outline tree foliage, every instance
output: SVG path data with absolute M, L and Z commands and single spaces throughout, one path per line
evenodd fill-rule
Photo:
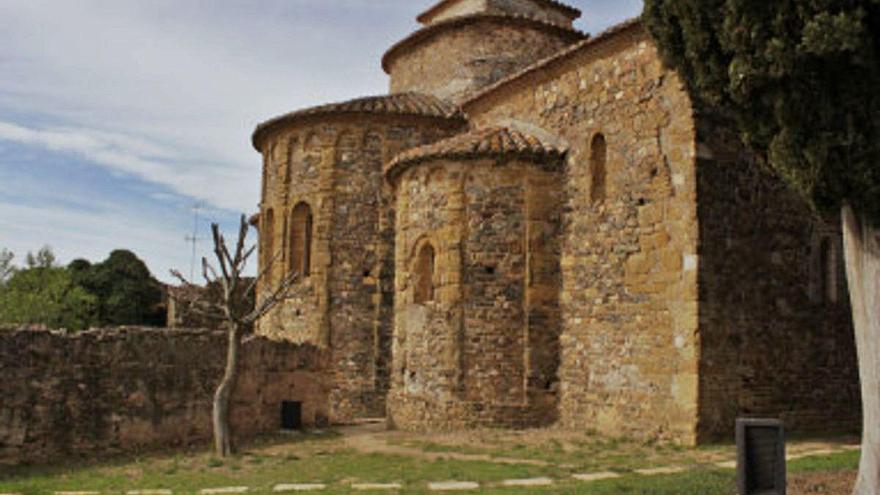
M 800 193 L 820 210 L 838 210 L 845 202 L 880 224 L 880 49 L 880 0 L 646 0 L 643 18 L 655 39 L 666 62 L 680 73 L 698 105 L 719 109 L 735 117 L 745 142 L 767 157 L 769 162 Z
M 130 251 L 121 250 L 113 251 L 105 261 L 95 264 L 83 259 L 74 260 L 66 267 L 58 267 L 52 248 L 44 247 L 35 254 L 29 252 L 26 258 L 27 269 L 15 270 L 11 265 L 12 256 L 0 252 L 0 322 L 10 324 L 35 324 L 53 328 L 80 330 L 94 326 L 137 325 L 161 326 L 165 324 L 164 297 L 161 284 L 153 278 L 145 264 Z M 7 283 L 2 285 L 4 266 L 10 275 Z M 8 258 L 6 265 L 2 261 Z
M 82 287 L 75 283 L 70 273 L 64 267 L 50 266 L 35 266 L 30 268 L 16 271 L 0 291 L 0 321 L 9 324 L 18 324 L 39 325 L 51 328 L 84 329 L 95 323 L 94 316 L 97 305 L 97 298 Z
M 111 253 L 107 259 L 100 263 L 92 265 L 87 260 L 75 260 L 68 267 L 78 283 L 99 299 L 97 318 L 101 325 L 164 325 L 165 312 L 160 308 L 164 297 L 160 283 L 153 278 L 144 262 L 133 253 L 126 250 L 116 250 Z

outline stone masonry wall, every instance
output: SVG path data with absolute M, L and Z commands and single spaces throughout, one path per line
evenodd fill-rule
M 861 424 L 859 381 L 853 331 L 843 269 L 841 232 L 837 219 L 820 221 L 779 178 L 743 150 L 731 124 L 704 116 L 700 119 L 698 168 L 700 233 L 700 333 L 703 345 L 700 360 L 700 437 L 707 440 L 732 438 L 732 426 L 737 416 L 779 417 L 793 431 L 858 432 Z
M 695 443 L 697 419 L 697 237 L 695 159 L 695 133 L 690 102 L 677 76 L 665 70 L 647 33 L 635 23 L 593 42 L 465 105 L 465 111 L 478 127 L 493 125 L 517 127 L 539 136 L 557 136 L 569 146 L 563 189 L 566 196 L 562 242 L 562 307 L 560 423 L 566 428 L 598 430 L 603 433 Z M 605 199 L 593 201 L 594 178 L 590 172 L 591 141 L 601 133 L 607 144 Z
M 332 349 L 334 382 L 331 417 L 333 422 L 347 422 L 355 418 L 384 416 L 388 380 L 393 304 L 393 208 L 391 191 L 382 173 L 383 164 L 400 152 L 413 147 L 434 142 L 459 130 L 445 121 L 399 116 L 355 115 L 330 115 L 306 120 L 277 132 L 268 138 L 264 147 L 268 163 L 265 177 L 267 193 L 261 211 L 274 210 L 274 225 L 262 225 L 261 245 L 282 247 L 283 260 L 272 273 L 276 284 L 283 272 L 291 270 L 287 253 L 291 236 L 288 221 L 293 208 L 303 200 L 311 206 L 313 217 L 313 232 L 310 276 L 297 285 L 288 301 L 260 322 L 258 333 L 274 339 L 311 343 Z M 261 288 L 261 297 L 269 288 L 265 286 Z
M 0 329 L 0 464 L 43 463 L 62 458 L 72 459 L 210 442 L 212 395 L 225 367 L 226 334 L 214 331 L 123 328 L 91 331 L 69 335 L 46 331 Z M 327 424 L 329 411 L 328 353 L 311 346 L 299 346 L 252 338 L 243 343 L 240 376 L 231 407 L 233 431 L 237 441 L 281 429 L 281 401 L 301 401 L 304 426 Z
M 393 350 L 394 361 L 389 408 L 391 424 L 406 429 L 449 429 L 478 426 L 533 426 L 550 424 L 556 419 L 559 320 L 558 315 L 559 264 L 558 235 L 560 198 L 557 175 L 539 166 L 513 161 L 478 160 L 465 162 L 443 161 L 427 163 L 405 172 L 397 187 L 396 312 Z M 423 303 L 415 300 L 419 251 L 428 243 L 435 251 L 434 299 Z
M 447 28 L 399 52 L 391 63 L 389 73 L 391 77 L 390 88 L 391 93 L 410 91 L 425 93 L 455 102 L 462 101 L 478 90 L 542 58 L 552 55 L 577 38 L 552 34 L 546 30 L 514 23 L 508 24 L 496 18 L 484 18 L 456 26 Z
M 424 19 L 425 23 L 430 24 L 465 15 L 488 12 L 492 13 L 524 15 L 562 26 L 571 26 L 573 21 L 558 10 L 530 0 L 460 0 L 437 12 L 430 18 Z

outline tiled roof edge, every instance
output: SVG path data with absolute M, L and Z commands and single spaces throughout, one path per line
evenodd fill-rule
M 486 158 L 517 157 L 532 159 L 542 159 L 561 160 L 567 151 L 547 143 L 532 135 L 519 130 L 505 127 L 489 127 L 454 136 L 438 142 L 408 150 L 400 154 L 390 161 L 385 169 L 386 177 L 391 181 L 410 167 L 426 161 L 440 159 L 471 160 Z
M 394 94 L 366 97 L 312 107 L 291 112 L 271 119 L 258 125 L 252 136 L 252 144 L 259 152 L 261 148 L 260 144 L 266 134 L 279 126 L 310 117 L 326 115 L 345 115 L 368 114 L 425 117 L 442 120 L 457 121 L 464 124 L 465 120 L 459 108 L 433 96 L 417 93 L 398 93 Z

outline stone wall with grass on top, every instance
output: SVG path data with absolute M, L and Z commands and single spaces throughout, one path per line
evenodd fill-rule
M 211 440 L 212 396 L 225 368 L 226 333 L 204 330 L 120 328 L 71 333 L 36 330 L 0 329 L 0 443 L 0 464 L 43 463 L 59 459 L 81 458 L 207 443 Z M 262 338 L 247 338 L 242 347 L 241 373 L 231 407 L 233 433 L 237 441 L 281 430 L 281 401 L 301 402 L 303 426 L 326 425 L 329 411 L 328 353 L 313 346 L 271 342 Z

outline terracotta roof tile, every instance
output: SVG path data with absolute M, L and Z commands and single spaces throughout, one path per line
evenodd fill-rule
M 386 73 L 390 73 L 391 62 L 400 52 L 421 41 L 449 29 L 483 21 L 491 21 L 501 23 L 517 25 L 523 25 L 543 30 L 547 32 L 555 33 L 567 38 L 572 42 L 580 40 L 588 35 L 573 28 L 558 25 L 530 16 L 514 14 L 479 13 L 449 18 L 426 26 L 416 31 L 407 37 L 397 42 L 388 49 L 382 59 L 382 66 Z
M 278 126 L 307 117 L 322 115 L 349 114 L 374 114 L 418 116 L 441 119 L 459 120 L 464 124 L 464 118 L 459 109 L 455 106 L 433 96 L 416 93 L 399 93 L 395 94 L 360 98 L 337 103 L 327 104 L 295 111 L 271 119 L 259 125 L 252 136 L 252 141 L 255 148 L 260 149 L 260 142 L 267 133 Z
M 556 0 L 532 0 L 536 3 L 542 6 L 546 6 L 563 12 L 568 16 L 573 19 L 580 17 L 582 13 L 579 9 Z M 443 0 L 417 16 L 417 21 L 424 22 L 430 16 L 442 8 L 459 0 Z
M 561 159 L 566 151 L 543 142 L 534 136 L 515 129 L 500 127 L 490 127 L 465 133 L 431 144 L 411 149 L 402 153 L 393 159 L 386 167 L 386 173 L 389 178 L 397 176 L 410 166 L 432 159 L 449 159 L 468 160 L 507 156 L 522 157 L 532 159 Z
M 572 55 L 588 47 L 591 47 L 612 37 L 617 34 L 634 27 L 641 26 L 641 17 L 636 17 L 620 23 L 609 28 L 595 36 L 584 39 L 569 46 L 555 54 L 538 61 L 494 83 L 483 88 L 461 104 L 465 106 L 493 92 L 497 89 L 511 82 L 543 68 L 555 62 L 563 60 Z

